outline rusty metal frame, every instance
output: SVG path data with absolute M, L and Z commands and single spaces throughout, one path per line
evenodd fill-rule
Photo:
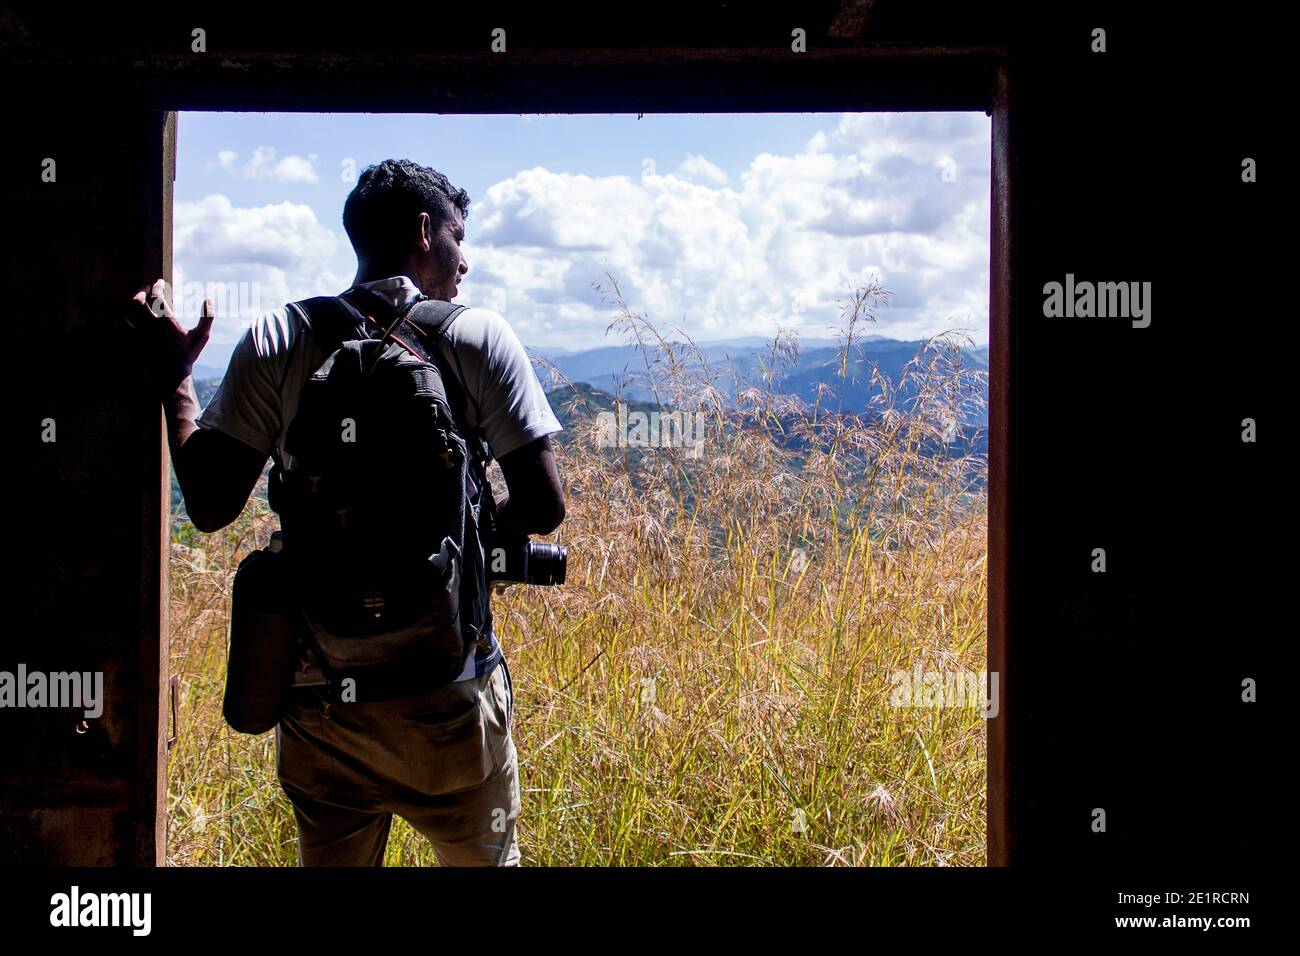
M 988 866 L 1009 866 L 1014 857 L 1014 833 L 1012 805 L 1012 760 L 1011 721 L 1014 682 L 1010 667 L 1011 500 L 1013 413 L 1013 235 L 1013 167 L 1008 72 L 1004 65 L 996 70 L 992 104 L 991 158 L 989 336 L 988 534 L 987 549 L 988 610 L 986 639 L 988 672 L 999 674 L 997 714 L 987 720 L 987 800 L 986 841 Z

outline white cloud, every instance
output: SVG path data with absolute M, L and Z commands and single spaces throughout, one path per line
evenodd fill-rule
M 211 194 L 198 201 L 175 203 L 173 227 L 177 313 L 193 325 L 205 296 L 216 298 L 217 319 L 207 352 L 199 364 L 213 364 L 224 355 L 255 316 L 294 300 L 318 294 L 337 294 L 349 281 L 331 271 L 328 265 L 340 238 L 320 223 L 310 206 L 288 202 L 249 208 L 235 207 L 224 194 Z
M 792 155 L 758 154 L 730 188 L 723 171 L 701 157 L 691 155 L 674 174 L 592 177 L 534 167 L 493 185 L 473 208 L 478 224 L 464 250 L 470 266 L 458 302 L 481 302 L 505 314 L 527 344 L 587 347 L 610 343 L 604 332 L 616 313 L 591 287 L 607 268 L 618 280 L 630 308 L 669 329 L 679 326 L 701 339 L 772 333 L 778 323 L 820 337 L 839 324 L 843 301 L 873 273 L 895 294 L 891 305 L 879 311 L 874 333 L 909 339 L 957 327 L 973 329 L 976 340 L 984 340 L 987 328 L 989 119 L 981 114 L 845 114 L 833 130 L 810 137 L 806 150 Z
M 895 295 L 869 332 L 910 339 L 956 327 L 973 329 L 977 342 L 987 339 L 990 120 L 982 114 L 847 114 L 792 154 L 759 153 L 732 183 L 719 167 L 693 154 L 671 174 L 591 176 L 532 167 L 494 184 L 472 204 L 465 253 L 470 269 L 456 301 L 504 313 L 527 345 L 581 348 L 614 343 L 604 333 L 617 313 L 608 300 L 606 270 L 617 279 L 629 306 L 669 331 L 679 327 L 700 339 L 772 334 L 778 323 L 810 336 L 829 336 L 851 291 L 875 274 Z M 177 203 L 175 214 L 176 261 L 193 280 L 259 283 L 262 311 L 308 295 L 338 293 L 349 283 L 328 268 L 334 253 L 348 250 L 345 238 L 322 225 L 310 206 L 286 202 L 250 208 L 235 208 L 226 196 L 215 194 L 193 203 Z M 267 146 L 243 164 L 232 150 L 219 154 L 218 163 L 233 173 L 271 179 L 286 164 Z M 214 341 L 230 343 L 257 310 L 247 303 L 220 313 Z
M 687 159 L 679 165 L 678 171 L 681 176 L 699 182 L 706 182 L 721 186 L 727 182 L 727 174 L 720 168 L 703 157 L 688 153 Z
M 242 164 L 239 163 L 239 153 L 233 150 L 222 150 L 217 155 L 216 165 L 226 172 L 242 178 L 268 180 L 278 182 L 300 182 L 315 183 L 321 181 L 316 169 L 317 154 L 311 153 L 305 157 L 291 154 L 277 160 L 275 147 L 257 146 L 248 160 Z

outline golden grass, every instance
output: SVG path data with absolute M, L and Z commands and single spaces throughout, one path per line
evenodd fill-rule
M 568 582 L 560 588 L 515 587 L 494 600 L 497 624 L 516 684 L 515 728 L 524 795 L 519 837 L 524 865 L 982 865 L 985 861 L 985 723 L 978 707 L 891 707 L 891 673 L 914 670 L 980 672 L 985 668 L 986 526 L 981 459 L 928 453 L 956 411 L 978 401 L 981 373 L 964 368 L 953 336 L 938 336 L 897 382 L 880 381 L 882 396 L 869 415 L 844 415 L 834 388 L 809 407 L 774 393 L 770 377 L 724 402 L 717 377 L 690 343 L 667 342 L 648 320 L 631 312 L 611 278 L 617 330 L 642 347 L 645 382 L 665 409 L 706 412 L 705 454 L 694 460 L 677 448 L 640 451 L 597 447 L 595 419 L 579 420 L 557 452 L 568 494 L 568 517 L 555 538 L 570 545 Z M 220 718 L 230 580 L 241 556 L 266 543 L 276 520 L 256 496 L 236 524 L 214 535 L 179 534 L 172 558 L 172 670 L 180 676 L 180 738 L 169 760 L 169 857 L 171 864 L 295 865 L 294 817 L 275 777 L 273 733 L 253 739 L 230 731 Z M 873 284 L 855 291 L 845 307 L 842 376 L 855 375 L 856 339 L 889 293 Z M 428 844 L 396 819 L 386 860 L 389 865 L 434 865 Z M 798 343 L 779 332 L 767 361 L 769 376 L 790 360 Z M 802 453 L 774 439 L 779 428 L 810 443 Z

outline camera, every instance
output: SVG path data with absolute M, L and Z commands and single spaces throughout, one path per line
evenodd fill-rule
M 504 531 L 499 525 L 496 499 L 486 475 L 484 482 L 485 497 L 483 513 L 482 538 L 484 544 L 485 574 L 488 585 L 517 583 L 546 586 L 562 585 L 566 578 L 568 547 L 560 544 L 530 541 L 525 534 Z
M 503 582 L 550 586 L 565 583 L 568 546 L 544 542 L 533 542 L 526 539 L 505 539 L 495 536 L 490 538 L 485 552 L 486 562 L 486 576 L 489 584 Z

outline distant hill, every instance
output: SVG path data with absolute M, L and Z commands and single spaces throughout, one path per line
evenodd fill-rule
M 654 397 L 646 384 L 645 359 L 634 346 L 616 345 L 580 350 L 546 348 L 529 350 L 540 379 L 548 389 L 559 384 L 544 366 L 546 359 L 573 382 L 583 382 L 606 394 L 622 393 L 627 399 L 650 401 Z M 889 378 L 897 381 L 905 365 L 921 350 L 922 341 L 901 341 L 870 334 L 855 342 L 853 366 L 845 386 L 843 411 L 854 413 L 865 411 L 874 393 L 870 386 L 870 370 L 873 363 Z M 774 383 L 776 391 L 814 402 L 821 386 L 829 386 L 835 395 L 839 390 L 840 345 L 832 338 L 800 337 L 798 364 L 781 370 Z M 706 362 L 718 375 L 717 387 L 729 398 L 734 398 L 736 379 L 748 384 L 760 383 L 762 366 L 770 354 L 770 341 L 757 336 L 744 336 L 731 339 L 697 343 Z M 988 370 L 988 347 L 963 350 L 965 359 L 972 368 Z M 196 382 L 220 379 L 226 369 L 200 365 L 195 368 Z M 206 404 L 208 398 L 200 394 L 200 402 Z
M 587 383 L 604 392 L 620 392 L 631 399 L 650 400 L 653 394 L 646 386 L 646 365 L 640 350 L 632 346 L 608 346 L 570 354 L 550 354 L 544 356 L 570 380 Z M 919 354 L 924 342 L 867 337 L 856 347 L 844 390 L 842 411 L 861 414 L 878 391 L 870 383 L 872 366 L 897 383 L 907 363 Z M 810 403 L 816 400 L 820 386 L 828 386 L 837 396 L 840 388 L 840 346 L 831 340 L 802 339 L 797 364 L 780 369 L 773 386 L 778 393 L 797 396 Z M 732 343 L 702 343 L 699 348 L 710 369 L 719 374 L 717 385 L 727 397 L 734 399 L 737 379 L 743 384 L 759 384 L 764 362 L 770 358 L 770 344 L 744 344 L 749 340 L 739 339 Z M 988 347 L 963 350 L 963 360 L 969 368 L 988 371 Z M 539 376 L 549 386 L 548 373 L 535 358 Z
M 220 380 L 224 375 L 226 370 L 226 366 L 221 366 L 195 365 L 193 369 L 193 374 L 196 384 L 202 380 Z
M 221 376 L 199 378 L 196 373 L 194 382 L 196 395 L 201 407 L 205 407 L 215 395 L 221 380 Z
M 651 391 L 642 384 L 646 364 L 640 352 L 632 346 L 607 346 L 575 352 L 553 351 L 544 356 L 574 382 L 574 387 L 559 385 L 538 360 L 539 352 L 532 352 L 535 367 L 554 412 L 566 430 L 578 417 L 614 410 L 616 392 L 631 411 L 656 411 Z M 917 355 L 924 343 L 865 336 L 844 386 L 843 412 L 854 414 L 865 412 L 874 393 L 870 381 L 870 366 L 873 362 L 884 375 L 897 382 L 906 364 Z M 833 406 L 838 406 L 840 351 L 833 339 L 801 339 L 797 365 L 782 369 L 773 382 L 774 391 L 815 403 L 820 386 L 830 386 Z M 751 336 L 699 345 L 711 369 L 719 373 L 717 385 L 725 396 L 734 398 L 736 377 L 742 383 L 759 384 L 762 364 L 770 354 L 770 343 Z M 982 414 L 975 420 L 963 421 L 951 451 L 986 452 L 987 416 Z M 197 365 L 195 387 L 200 405 L 205 407 L 215 394 L 225 369 L 209 375 L 211 368 Z M 988 348 L 963 349 L 963 360 L 971 369 L 988 370 Z M 185 520 L 183 498 L 173 473 L 172 480 L 173 513 L 176 523 Z
M 561 425 L 567 429 L 576 421 L 594 416 L 602 412 L 614 411 L 616 402 L 615 397 L 585 382 L 575 382 L 573 387 L 563 386 L 548 390 L 546 394 L 549 403 Z M 631 399 L 625 396 L 621 400 L 626 410 L 645 412 L 658 411 L 658 406 L 650 402 Z M 563 432 L 558 439 L 563 441 Z

